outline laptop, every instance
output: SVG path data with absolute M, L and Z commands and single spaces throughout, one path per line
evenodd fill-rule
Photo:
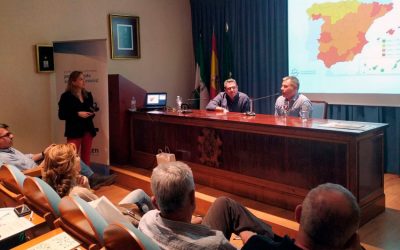
M 154 92 L 152 93 L 147 93 L 146 95 L 144 107 L 144 110 L 154 110 L 163 109 L 166 107 L 167 101 L 167 93 L 165 92 Z

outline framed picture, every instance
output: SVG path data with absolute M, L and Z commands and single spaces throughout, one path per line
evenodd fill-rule
M 139 23 L 139 17 L 133 16 L 118 15 L 114 14 L 109 14 L 110 24 L 110 30 L 111 52 L 111 59 L 119 59 L 140 58 L 140 39 L 139 32 L 140 34 Z
M 36 58 L 37 72 L 53 72 L 54 70 L 54 63 L 53 50 L 53 46 L 51 45 L 47 45 L 37 44 L 36 47 Z

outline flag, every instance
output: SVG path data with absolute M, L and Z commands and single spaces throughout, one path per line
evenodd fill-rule
M 229 33 L 229 26 L 227 22 L 225 24 L 225 30 L 223 40 L 223 48 L 222 67 L 222 81 L 224 81 L 233 77 L 232 69 L 233 67 L 233 60 L 231 43 Z
M 195 85 L 195 89 L 193 92 L 193 100 L 194 98 L 193 106 L 200 109 L 205 109 L 206 106 L 209 100 L 209 95 L 208 90 L 205 84 L 205 78 L 204 73 L 205 75 L 204 66 L 204 59 L 202 41 L 201 36 L 200 34 L 200 38 L 197 43 L 195 53 L 196 66 Z
M 219 73 L 218 70 L 218 63 L 217 54 L 216 39 L 214 31 L 213 30 L 212 39 L 212 49 L 211 60 L 211 64 L 210 87 L 210 97 L 211 99 L 215 97 L 218 93 L 219 90 L 218 85 L 219 87 L 218 78 Z

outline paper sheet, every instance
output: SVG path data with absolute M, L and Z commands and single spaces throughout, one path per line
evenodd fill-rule
M 2 208 L 0 211 L 0 240 L 3 240 L 11 236 L 15 235 L 28 229 L 33 227 L 34 225 L 32 222 L 27 219 L 23 217 L 19 217 L 15 214 L 14 209 L 15 208 Z
M 334 128 L 341 129 L 356 130 L 360 130 L 364 131 L 366 126 L 362 124 L 347 123 L 343 123 L 332 122 L 330 123 L 317 125 L 321 127 Z
M 107 198 L 107 197 L 104 196 L 100 197 L 100 198 L 90 202 L 89 203 L 107 222 L 108 223 L 118 222 L 123 223 L 130 223 L 122 214 L 118 208 Z
M 56 235 L 32 247 L 27 249 L 28 250 L 50 250 L 54 249 L 61 250 L 67 250 L 74 249 L 80 245 L 80 243 L 78 242 L 73 238 L 65 232 Z

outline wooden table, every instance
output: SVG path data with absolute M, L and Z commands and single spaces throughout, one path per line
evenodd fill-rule
M 350 190 L 356 197 L 362 210 L 362 224 L 384 211 L 385 197 L 383 190 L 383 141 L 384 129 L 388 124 L 354 122 L 320 119 L 311 119 L 304 121 L 296 117 L 278 117 L 267 115 L 246 116 L 240 113 L 226 113 L 194 110 L 193 113 L 184 114 L 173 112 L 131 112 L 131 163 L 136 166 L 151 169 L 156 165 L 155 156 L 158 150 L 167 146 L 178 158 L 187 162 L 193 170 L 196 182 L 208 186 L 288 209 L 292 209 L 303 200 L 307 192 L 317 185 L 328 182 L 341 184 Z

